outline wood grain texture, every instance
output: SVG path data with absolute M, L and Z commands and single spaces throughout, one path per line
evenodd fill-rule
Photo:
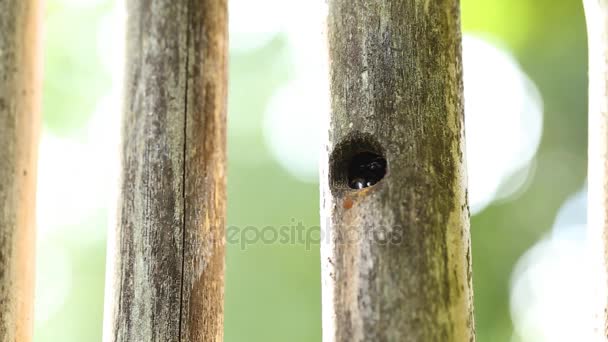
M 40 3 L 35 0 L 2 0 L 0 4 L 0 342 L 27 342 L 32 340 L 34 281 L 35 217 L 36 170 L 39 128 L 41 91 L 40 24 Z
M 104 341 L 221 341 L 223 336 L 224 234 L 225 212 L 225 168 L 227 72 L 227 5 L 225 0 L 128 0 L 126 95 L 123 122 L 122 173 L 120 201 L 116 231 L 109 241 L 108 284 Z
M 608 335 L 608 1 L 602 0 L 584 0 L 585 13 L 587 22 L 589 58 L 589 110 L 588 133 L 589 137 L 588 154 L 588 218 L 591 263 L 593 282 L 594 299 L 591 304 L 594 309 L 594 336 L 599 341 L 608 341 Z
M 327 238 L 322 246 L 323 314 L 323 341 L 474 341 L 474 330 L 469 222 L 466 185 L 460 19 L 459 0 L 387 0 L 377 1 L 355 0 L 328 0 L 327 34 L 328 40 L 331 104 L 331 114 L 327 129 L 327 145 L 321 163 L 322 223 Z M 345 171 L 350 157 L 363 150 L 385 155 L 388 164 L 386 177 L 375 185 L 361 190 L 349 189 Z

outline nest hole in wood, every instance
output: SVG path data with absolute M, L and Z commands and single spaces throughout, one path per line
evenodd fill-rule
M 387 172 L 388 163 L 384 155 L 382 147 L 371 134 L 356 133 L 346 137 L 342 142 L 337 144 L 330 157 L 330 184 L 332 190 L 358 190 L 373 186 L 383 179 Z

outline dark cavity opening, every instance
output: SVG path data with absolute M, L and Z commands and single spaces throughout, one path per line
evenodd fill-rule
M 362 152 L 354 155 L 350 161 L 348 167 L 348 184 L 351 189 L 361 189 L 372 186 L 380 181 L 385 176 L 387 163 L 385 158 L 375 153 L 369 152 Z
M 371 134 L 354 131 L 343 138 L 336 145 L 330 155 L 329 162 L 329 182 L 330 188 L 334 196 L 342 196 L 345 191 L 355 191 L 375 185 L 388 175 L 390 166 L 388 161 L 385 156 L 385 150 L 376 138 Z

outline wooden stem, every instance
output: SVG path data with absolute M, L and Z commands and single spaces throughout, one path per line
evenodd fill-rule
M 109 281 L 104 332 L 104 341 L 222 341 L 223 335 L 224 236 L 225 210 L 225 163 L 227 72 L 227 0 L 128 0 L 126 95 L 123 122 L 122 172 L 121 191 L 117 227 L 109 242 Z
M 592 272 L 594 292 L 592 303 L 594 307 L 594 333 L 599 340 L 607 340 L 608 336 L 608 214 L 608 1 L 602 0 L 583 0 L 585 11 L 588 35 L 589 87 L 589 112 L 588 133 L 589 137 L 588 156 L 588 222 L 590 237 L 592 261 Z
M 35 201 L 37 153 L 41 104 L 41 74 L 40 5 L 37 0 L 0 0 L 0 341 L 12 342 L 16 341 L 27 342 L 32 340 L 33 314 L 35 224 Z
M 321 163 L 322 220 L 325 237 L 322 247 L 323 311 L 323 341 L 474 341 L 474 330 L 469 225 L 464 149 L 463 99 L 459 0 L 407 1 L 328 0 L 328 31 L 331 107 L 326 148 Z M 351 178 L 356 171 L 377 169 L 378 164 L 356 165 L 366 153 L 387 162 L 386 175 L 377 184 L 361 189 L 352 189 L 362 184 Z

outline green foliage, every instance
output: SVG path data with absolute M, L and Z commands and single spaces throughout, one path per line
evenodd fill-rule
M 108 74 L 104 72 L 98 56 L 97 29 L 102 15 L 108 13 L 108 5 L 85 7 L 71 7 L 63 5 L 61 1 L 55 0 L 48 3 L 45 19 L 45 49 L 43 106 L 45 127 L 59 134 L 73 134 L 86 123 L 89 116 L 96 107 L 99 98 L 110 86 L 110 79 Z M 123 37 L 116 37 L 117 44 L 124 40 Z M 103 51 L 102 53 L 111 54 L 115 51 Z

